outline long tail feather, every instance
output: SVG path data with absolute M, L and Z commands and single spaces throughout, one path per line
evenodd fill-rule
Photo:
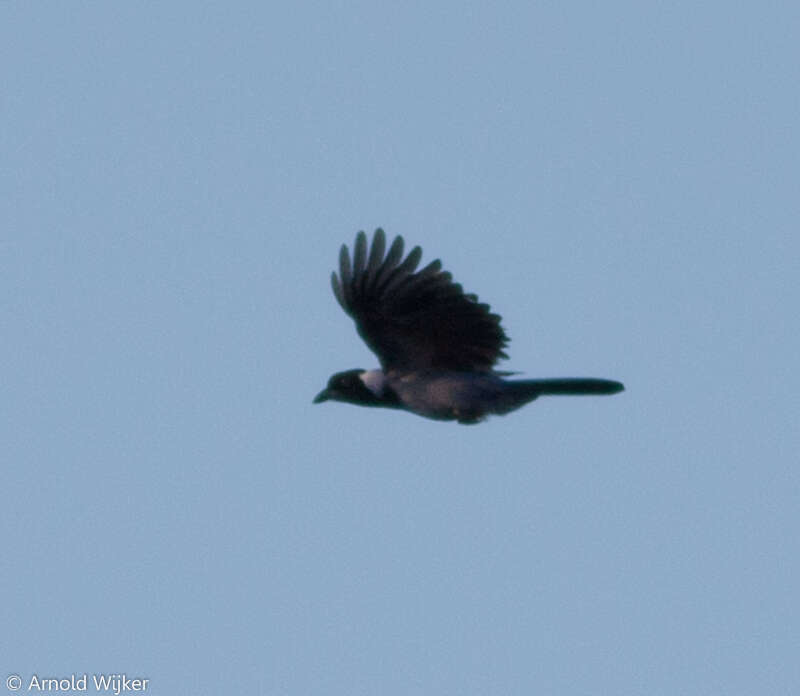
M 610 380 L 593 378 L 548 378 L 550 379 L 519 380 L 509 383 L 519 385 L 520 389 L 538 396 L 543 395 L 610 395 L 623 391 L 625 387 L 622 383 Z

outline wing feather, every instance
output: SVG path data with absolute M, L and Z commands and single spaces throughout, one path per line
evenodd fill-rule
M 362 231 L 358 233 L 354 247 L 353 258 L 353 279 L 363 280 L 363 276 L 365 269 L 367 250 L 367 242 L 365 233 Z
M 464 292 L 461 285 L 454 282 L 450 273 L 443 270 L 438 258 L 417 272 L 423 251 L 416 245 L 403 260 L 404 240 L 397 236 L 386 253 L 386 239 L 383 230 L 377 229 L 369 246 L 363 230 L 356 235 L 352 260 L 346 246 L 342 247 L 339 258 L 339 276 L 334 272 L 330 279 L 336 300 L 355 321 L 358 332 L 373 352 L 377 354 L 384 369 L 443 369 L 463 371 L 490 371 L 498 359 L 508 357 L 502 349 L 509 343 L 499 315 L 491 313 L 488 305 L 480 302 L 475 294 Z
M 379 271 L 376 275 L 374 283 L 374 288 L 380 288 L 388 278 L 391 273 L 401 261 L 404 247 L 403 237 L 397 236 L 394 240 Z

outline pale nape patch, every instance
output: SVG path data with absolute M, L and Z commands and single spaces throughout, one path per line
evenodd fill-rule
M 386 378 L 382 370 L 377 369 L 362 372 L 359 377 L 368 389 L 374 394 L 379 397 L 383 396 Z

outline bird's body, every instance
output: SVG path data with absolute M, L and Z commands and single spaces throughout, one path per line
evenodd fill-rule
M 346 245 L 340 251 L 340 275 L 332 274 L 333 291 L 344 310 L 354 318 L 359 334 L 380 359 L 382 368 L 378 370 L 354 369 L 332 375 L 326 388 L 314 399 L 315 403 L 331 399 L 362 405 L 403 409 L 434 420 L 454 420 L 466 424 L 477 423 L 490 414 L 506 414 L 544 394 L 613 394 L 625 388 L 620 382 L 591 378 L 563 378 L 532 380 L 509 380 L 493 367 L 497 360 L 506 356 L 503 350 L 508 341 L 497 314 L 490 314 L 488 305 L 478 303 L 477 296 L 463 293 L 460 285 L 453 283 L 450 274 L 442 271 L 438 260 L 415 273 L 422 252 L 417 246 L 402 261 L 403 239 L 397 236 L 386 255 L 384 232 L 377 229 L 368 255 L 365 233 L 357 234 L 352 263 Z

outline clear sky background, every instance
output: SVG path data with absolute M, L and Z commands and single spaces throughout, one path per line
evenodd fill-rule
M 2 568 L 0 575 L 0 674 L 47 677 L 120 672 L 150 679 L 149 693 L 307 695 L 628 694 L 797 694 L 800 690 L 799 394 L 800 6 L 793 2 L 679 3 L 3 3 L 0 13 L 0 213 Z M 331 296 L 329 280 L 341 244 L 380 225 L 420 246 L 502 316 L 512 342 L 505 367 L 536 376 L 595 376 L 623 380 L 628 391 L 610 398 L 544 399 L 506 417 L 468 428 L 378 409 L 310 402 L 333 371 L 377 364 Z

